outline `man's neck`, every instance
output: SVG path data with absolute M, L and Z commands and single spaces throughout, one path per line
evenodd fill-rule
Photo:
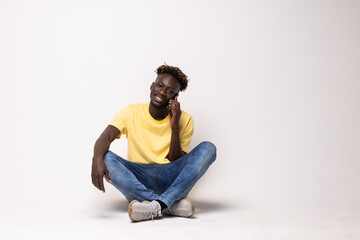
M 149 108 L 149 112 L 152 117 L 156 120 L 163 120 L 168 114 L 168 110 L 166 105 L 164 108 L 158 108 L 154 106 L 150 103 Z

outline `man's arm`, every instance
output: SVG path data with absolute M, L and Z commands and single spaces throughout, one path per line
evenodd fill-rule
M 175 97 L 175 99 L 169 101 L 169 105 L 171 109 L 170 116 L 171 117 L 170 124 L 172 132 L 169 152 L 167 156 L 167 159 L 171 162 L 187 154 L 182 150 L 180 142 L 179 129 L 179 122 L 181 114 L 180 105 L 181 104 L 177 101 L 177 97 Z
M 111 183 L 111 181 L 109 177 L 109 173 L 104 162 L 103 158 L 105 154 L 108 150 L 113 140 L 120 134 L 120 130 L 113 126 L 109 125 L 103 132 L 97 140 L 94 147 L 94 155 L 92 161 L 92 169 L 91 173 L 92 181 L 93 185 L 103 192 L 105 192 L 105 190 L 103 182 L 103 178 L 105 174 L 105 177 L 107 182 Z

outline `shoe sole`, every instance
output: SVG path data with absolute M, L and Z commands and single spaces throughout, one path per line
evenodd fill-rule
M 193 216 L 195 212 L 195 208 L 193 203 L 189 198 L 185 198 L 190 204 L 192 213 L 191 214 L 191 215 L 185 217 L 192 217 Z
M 192 211 L 192 214 L 188 217 L 192 217 L 195 213 L 195 208 L 193 202 L 188 198 L 186 198 L 190 203 Z
M 136 200 L 132 200 L 134 201 L 131 201 L 128 207 L 128 213 L 129 217 L 132 222 L 136 222 L 135 221 L 132 217 L 132 204 L 137 203 L 135 202 L 139 202 Z

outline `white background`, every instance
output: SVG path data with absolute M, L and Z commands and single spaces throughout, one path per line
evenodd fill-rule
M 184 110 L 193 115 L 195 126 L 192 148 L 205 139 L 211 141 L 219 148 L 217 160 L 190 195 L 199 202 L 212 202 L 214 208 L 222 204 L 237 210 L 239 215 L 250 209 L 265 211 L 282 211 L 292 214 L 311 214 L 315 216 L 336 216 L 359 226 L 360 220 L 360 3 L 356 1 L 279 1 L 93 1 L 50 1 L 0 0 L 0 189 L 0 227 L 8 240 L 16 237 L 15 231 L 25 225 L 32 229 L 27 221 L 17 223 L 18 219 L 52 221 L 60 213 L 86 214 L 111 201 L 123 201 L 123 196 L 107 184 L 105 195 L 92 186 L 90 176 L 91 161 L 94 142 L 118 110 L 131 103 L 149 101 L 149 86 L 156 77 L 154 70 L 164 63 L 180 67 L 190 78 L 189 88 L 178 96 Z M 126 142 L 120 140 L 111 147 L 116 152 L 126 157 Z

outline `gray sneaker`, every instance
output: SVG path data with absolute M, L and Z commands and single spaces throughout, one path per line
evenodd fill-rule
M 161 211 L 161 205 L 156 201 L 155 200 L 150 202 L 146 201 L 142 202 L 136 201 L 138 200 L 133 200 L 129 205 L 128 210 L 129 218 L 134 222 L 147 220 L 162 216 Z
M 191 200 L 188 198 L 183 198 L 176 202 L 169 208 L 163 211 L 164 214 L 176 216 L 185 217 L 190 217 L 195 213 L 195 209 L 193 204 Z

